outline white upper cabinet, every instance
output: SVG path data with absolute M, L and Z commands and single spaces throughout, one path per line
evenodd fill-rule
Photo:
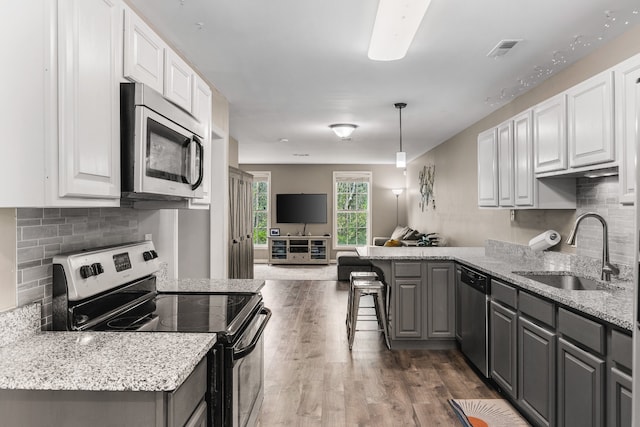
M 532 112 L 529 110 L 513 118 L 513 135 L 514 157 L 514 200 L 516 206 L 533 206 L 535 201 L 534 195 L 533 144 L 532 119 Z
M 495 207 L 499 205 L 498 194 L 498 157 L 497 132 L 495 127 L 479 134 L 477 143 L 478 175 L 478 206 L 485 207 Z
M 533 107 L 533 129 L 535 160 L 535 172 L 538 173 L 562 170 L 567 168 L 566 100 L 566 95 L 562 93 L 547 100 Z
M 59 172 L 59 197 L 120 198 L 120 103 L 119 84 L 122 66 L 121 33 L 121 5 L 119 1 L 101 0 L 69 0 L 58 3 L 58 59 Z
M 567 91 L 568 142 L 569 150 L 569 167 L 574 168 L 614 161 L 615 155 L 613 124 L 613 75 L 612 71 L 606 71 L 587 80 L 575 86 Z
M 83 207 L 120 206 L 120 138 L 119 83 L 122 76 L 122 5 L 120 0 L 71 0 L 56 2 L 48 0 L 31 0 L 12 3 L 11 17 L 0 31 L 3 39 L 16 41 L 6 44 L 5 57 L 17 59 L 16 66 L 1 68 L 2 81 L 11 82 L 4 94 L 0 109 L 0 124 L 13 143 L 6 145 L 5 155 L 0 158 L 0 178 L 5 184 L 0 192 L 0 207 Z
M 510 120 L 497 127 L 498 164 L 499 206 L 510 207 L 514 206 L 514 151 L 513 128 L 513 122 Z
M 575 209 L 576 203 L 575 178 L 545 178 L 537 179 L 534 174 L 532 116 L 532 110 L 527 110 L 496 127 L 478 135 L 478 176 L 479 196 L 478 205 L 482 207 L 493 207 L 515 209 Z
M 172 50 L 166 48 L 165 53 L 164 90 L 165 97 L 188 112 L 191 112 L 192 107 L 193 87 L 193 82 L 195 75 L 191 67 Z
M 137 82 L 144 83 L 162 94 L 164 83 L 164 53 L 166 45 L 162 39 L 139 17 L 131 9 L 125 8 L 124 21 L 124 76 L 129 79 Z
M 198 77 L 190 66 L 174 51 L 137 15 L 130 9 L 126 8 L 124 23 L 125 28 L 124 39 L 124 76 L 128 79 L 148 85 L 185 110 L 197 117 L 196 110 L 198 102 L 194 98 L 194 86 Z
M 212 92 L 210 88 L 204 80 L 196 76 L 193 81 L 192 108 L 193 114 L 203 125 L 205 129 L 202 142 L 204 147 L 203 172 L 204 176 L 203 181 L 204 198 L 190 200 L 190 204 L 201 206 L 206 205 L 207 208 L 211 200 L 211 177 L 212 131 L 211 127 L 212 117 Z
M 47 120 L 45 116 L 51 103 L 55 104 L 58 99 L 48 99 L 49 92 L 55 92 L 48 87 L 51 82 L 51 73 L 55 74 L 55 64 L 45 60 L 45 40 L 50 40 L 51 21 L 50 17 L 53 4 L 50 0 L 7 2 L 3 3 L 3 11 L 10 10 L 11 16 L 4 14 L 0 28 L 0 37 L 3 41 L 4 66 L 0 68 L 0 78 L 2 82 L 2 96 L 0 104 L 0 128 L 4 133 L 0 163 L 0 179 L 3 184 L 0 188 L 0 207 L 36 206 L 44 204 L 45 161 L 46 159 L 44 141 L 47 135 L 57 143 L 55 128 L 52 133 L 46 127 Z M 57 120 L 56 114 L 51 114 L 53 120 Z
M 640 141 L 640 55 L 637 55 L 620 64 L 614 68 L 615 80 L 615 104 L 616 116 L 615 133 L 619 158 L 619 169 L 620 203 L 627 204 L 633 204 L 635 200 L 637 154 L 637 145 Z

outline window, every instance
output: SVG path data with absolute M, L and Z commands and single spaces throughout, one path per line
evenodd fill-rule
M 270 225 L 270 172 L 261 171 L 257 172 L 249 172 L 254 176 L 253 181 L 253 194 L 252 198 L 253 212 L 253 237 L 255 246 L 266 246 L 268 242 L 267 238 Z
M 371 172 L 334 172 L 334 247 L 339 248 L 352 247 L 366 245 L 369 240 L 370 231 L 371 195 Z

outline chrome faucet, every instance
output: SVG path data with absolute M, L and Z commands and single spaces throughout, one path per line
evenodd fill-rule
M 605 219 L 599 214 L 592 212 L 588 212 L 581 215 L 577 218 L 574 226 L 566 242 L 567 244 L 576 247 L 576 235 L 578 227 L 582 220 L 586 218 L 591 217 L 598 219 L 601 223 L 603 228 L 603 239 L 602 262 L 601 279 L 605 281 L 610 281 L 611 277 L 611 274 L 617 275 L 619 273 L 619 269 L 610 263 L 609 256 L 608 233 L 608 227 Z

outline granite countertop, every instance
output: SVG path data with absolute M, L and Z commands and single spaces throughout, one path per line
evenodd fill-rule
M 0 389 L 115 391 L 144 391 L 151 392 L 172 391 L 180 386 L 215 343 L 217 334 L 190 333 L 136 332 L 42 332 L 17 341 L 0 348 Z
M 398 247 L 365 246 L 355 248 L 359 256 L 364 259 L 377 260 L 396 260 L 400 259 L 415 260 L 429 259 L 432 260 L 456 260 L 461 257 L 471 257 L 484 256 L 486 250 L 482 247 L 419 247 L 415 246 L 409 247 L 406 246 Z
M 133 332 L 36 332 L 40 325 L 40 306 L 36 304 L 0 314 L 0 370 L 0 389 L 62 390 L 109 391 L 143 391 L 154 392 L 171 391 L 177 389 L 216 342 L 216 333 Z M 179 279 L 175 280 L 159 280 L 157 286 L 159 292 L 258 292 L 265 284 L 265 280 L 225 279 Z
M 245 293 L 252 293 L 259 292 L 265 284 L 265 281 L 260 279 L 192 279 L 187 278 L 183 279 L 172 279 L 158 280 L 157 287 L 158 292 L 176 293 L 201 292 L 234 293 L 232 292 Z
M 521 288 L 607 322 L 631 332 L 633 328 L 633 287 L 630 281 L 615 280 L 608 284 L 603 284 L 601 290 L 577 291 L 558 289 L 540 283 L 513 273 L 514 271 L 525 272 L 556 271 L 574 271 L 565 265 L 542 264 L 537 260 L 529 260 L 525 258 L 517 258 L 485 255 L 485 247 L 379 247 L 370 246 L 356 248 L 362 258 L 373 260 L 448 260 L 457 261 Z

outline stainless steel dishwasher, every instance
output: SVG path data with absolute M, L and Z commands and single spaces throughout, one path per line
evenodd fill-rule
M 460 311 L 458 318 L 460 322 L 459 339 L 462 352 L 467 358 L 484 376 L 488 378 L 488 331 L 487 318 L 488 296 L 490 292 L 490 281 L 488 276 L 463 266 L 458 266 L 458 272 L 457 277 L 459 282 L 457 288 L 459 292 L 458 307 Z

